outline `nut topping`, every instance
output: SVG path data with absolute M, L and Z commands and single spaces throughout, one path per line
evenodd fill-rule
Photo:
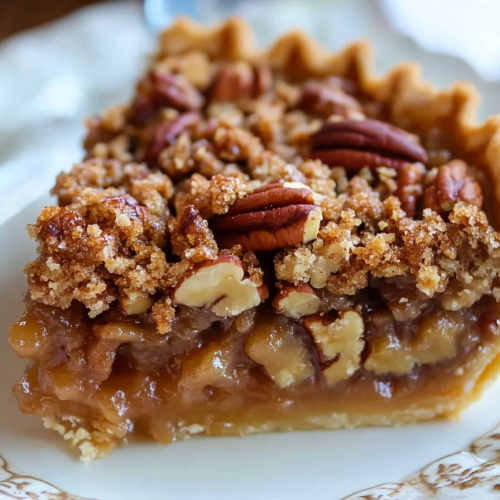
M 352 376 L 360 365 L 360 359 L 365 343 L 362 337 L 364 332 L 364 324 L 362 316 L 354 310 L 347 310 L 340 313 L 338 318 L 330 323 L 318 316 L 304 319 L 304 325 L 314 339 L 321 361 L 324 365 L 323 373 L 328 384 L 333 385 Z
M 316 238 L 322 218 L 321 208 L 317 206 L 319 196 L 305 187 L 296 187 L 298 183 L 289 183 L 287 188 L 285 184 L 272 184 L 256 190 L 251 195 L 237 201 L 231 208 L 227 215 L 213 220 L 212 227 L 220 246 L 225 248 L 229 248 L 235 245 L 241 245 L 244 251 L 268 251 L 280 248 L 292 247 L 298 244 L 306 243 Z
M 424 175 L 426 171 L 424 166 L 420 163 L 415 163 L 413 164 L 405 164 L 399 171 L 396 194 L 401 201 L 401 207 L 406 213 L 408 217 L 414 217 L 416 212 L 417 204 L 422 194 L 422 183 Z
M 194 85 L 183 74 L 162 73 L 155 71 L 150 71 L 138 84 L 137 94 L 131 108 L 132 120 L 135 124 L 141 125 L 148 121 L 158 110 L 164 107 L 170 107 L 182 112 L 187 111 L 192 111 L 200 109 L 203 103 L 203 99 L 201 95 Z
M 424 207 L 429 208 L 439 213 L 450 212 L 457 201 L 463 201 L 476 206 L 481 209 L 483 202 L 483 197 L 480 185 L 475 179 L 472 173 L 468 171 L 467 165 L 462 160 L 453 160 L 448 163 L 439 167 L 435 181 L 426 188 L 424 196 Z
M 358 101 L 347 93 L 338 85 L 319 82 L 314 80 L 310 80 L 303 86 L 298 106 L 308 112 L 322 116 L 326 118 L 332 115 L 346 116 L 351 112 L 361 113 L 362 109 Z
M 316 289 L 324 288 L 330 275 L 338 271 L 343 261 L 346 261 L 349 257 L 349 248 L 336 241 L 335 243 L 325 244 L 319 249 L 316 252 L 316 258 L 311 267 L 311 285 Z
M 120 303 L 122 308 L 127 315 L 135 315 L 144 313 L 148 311 L 155 301 L 150 297 L 145 297 L 144 294 L 136 291 L 131 291 L 128 296 L 120 297 Z
M 187 259 L 197 263 L 216 259 L 218 252 L 218 248 L 211 231 L 206 220 L 202 218 L 198 210 L 193 205 L 188 205 L 178 214 L 177 218 L 169 220 L 169 228 L 171 236 L 171 244 L 172 252 L 183 259 Z
M 289 206 L 292 205 L 309 204 L 320 205 L 322 198 L 304 184 L 297 182 L 291 183 L 277 183 L 265 185 L 254 190 L 251 195 L 236 201 L 230 209 L 227 215 L 235 215 L 257 211 Z
M 151 136 L 150 140 L 145 152 L 145 159 L 149 166 L 153 166 L 158 164 L 158 158 L 161 152 L 173 142 L 181 133 L 197 124 L 200 120 L 199 114 L 195 112 L 189 112 L 180 115 L 173 119 L 165 122 L 161 122 L 155 125 L 150 132 Z
M 423 162 L 427 161 L 427 155 L 424 149 L 412 139 L 412 136 L 401 129 L 387 123 L 371 119 L 359 120 L 350 120 L 346 119 L 339 122 L 328 122 L 312 137 L 311 158 L 318 159 L 331 166 L 342 166 L 354 173 L 367 166 L 373 169 L 383 166 L 399 169 L 406 163 Z
M 210 93 L 212 102 L 232 102 L 247 98 L 250 99 L 258 97 L 266 92 L 272 86 L 272 74 L 268 67 L 261 66 L 251 67 L 248 63 L 242 62 L 238 62 L 223 66 L 215 79 Z
M 175 304 L 201 308 L 208 307 L 217 315 L 222 317 L 235 316 L 261 303 L 268 295 L 267 287 L 244 277 L 244 271 L 242 263 L 237 256 L 221 255 L 214 261 L 207 261 L 195 267 L 192 272 L 178 284 L 173 293 L 172 298 Z
M 314 291 L 312 287 L 305 283 L 301 283 L 296 286 L 287 285 L 279 290 L 272 303 L 275 310 L 280 313 L 288 317 L 295 319 L 317 313 L 321 305 L 321 301 Z

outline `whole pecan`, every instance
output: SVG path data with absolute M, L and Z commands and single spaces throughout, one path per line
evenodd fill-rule
M 425 167 L 420 163 L 409 163 L 400 168 L 398 177 L 396 194 L 400 200 L 402 208 L 410 218 L 415 216 L 418 201 L 422 195 L 423 189 L 423 178 L 426 171 Z
M 464 201 L 476 206 L 481 209 L 483 202 L 483 195 L 480 185 L 474 177 L 472 172 L 469 168 L 466 163 L 461 160 L 453 160 L 439 167 L 437 175 L 433 183 L 426 188 L 424 196 L 424 208 L 429 208 L 441 214 L 451 211 L 457 201 Z
M 316 239 L 322 217 L 321 208 L 317 205 L 320 201 L 317 195 L 305 186 L 297 185 L 297 183 L 286 183 L 282 184 L 271 184 L 256 190 L 248 196 L 237 201 L 226 215 L 216 218 L 211 223 L 219 245 L 224 248 L 229 248 L 235 245 L 241 245 L 244 251 L 268 251 L 280 248 L 291 247 Z
M 237 63 L 227 64 L 222 67 L 215 78 L 210 91 L 210 97 L 212 102 L 231 102 L 246 98 L 249 99 L 256 98 L 265 93 L 272 86 L 272 74 L 270 69 L 266 66 L 260 65 L 253 67 L 245 62 L 239 62 Z
M 302 88 L 298 106 L 307 112 L 317 114 L 326 118 L 331 115 L 336 115 L 347 116 L 349 112 L 362 112 L 361 106 L 357 100 L 342 89 L 338 81 L 330 82 L 321 82 L 314 80 L 309 80 Z
M 184 113 L 173 119 L 155 124 L 149 132 L 150 136 L 148 140 L 148 145 L 145 152 L 144 159 L 149 166 L 157 165 L 159 156 L 162 150 L 171 144 L 173 140 L 183 132 L 200 122 L 200 115 L 195 112 L 187 112 L 189 113 Z
M 314 159 L 318 159 L 331 166 L 344 166 L 348 171 L 355 172 L 366 166 L 374 169 L 381 166 L 385 166 L 398 169 L 407 163 L 412 163 L 418 161 L 423 162 L 427 161 L 427 155 L 424 149 L 412 139 L 410 135 L 401 129 L 387 123 L 372 119 L 356 120 L 347 119 L 337 122 L 328 122 L 313 136 L 310 156 Z
M 184 75 L 169 73 L 162 73 L 152 70 L 144 76 L 138 85 L 136 96 L 132 104 L 131 111 L 131 121 L 138 125 L 142 125 L 148 121 L 154 115 L 158 109 L 165 107 L 170 107 L 182 112 L 187 111 L 197 110 L 203 105 L 203 99 L 200 93 L 196 88 Z

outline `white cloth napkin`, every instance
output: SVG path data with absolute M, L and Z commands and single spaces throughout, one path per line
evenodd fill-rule
M 54 182 L 55 174 L 62 170 L 66 170 L 81 157 L 80 143 L 83 132 L 82 122 L 85 116 L 125 100 L 132 93 L 134 79 L 141 70 L 152 47 L 153 37 L 148 33 L 143 20 L 139 2 L 121 1 L 107 3 L 82 10 L 62 20 L 12 38 L 0 45 L 0 224 L 50 188 Z

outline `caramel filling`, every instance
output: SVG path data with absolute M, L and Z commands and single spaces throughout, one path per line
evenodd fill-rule
M 273 312 L 266 304 L 228 320 L 222 320 L 207 310 L 181 308 L 173 331 L 166 335 L 158 334 L 154 323 L 125 315 L 116 308 L 93 320 L 85 316 L 83 308 L 76 303 L 66 310 L 35 303 L 27 299 L 27 313 L 11 328 L 10 341 L 18 356 L 33 360 L 25 374 L 13 389 L 23 411 L 74 423 L 109 440 L 122 438 L 131 433 L 147 434 L 157 441 L 168 443 L 191 433 L 203 432 L 214 435 L 243 434 L 266 430 L 324 427 L 321 419 L 337 414 L 356 415 L 362 425 L 364 415 L 380 415 L 401 410 L 434 408 L 439 404 L 447 412 L 447 401 L 456 401 L 471 389 L 486 363 L 494 357 L 496 328 L 500 315 L 500 307 L 487 298 L 469 309 L 456 312 L 443 311 L 433 302 L 415 319 L 397 322 L 387 309 L 363 311 L 364 331 L 352 346 L 355 311 L 348 308 L 334 323 L 336 343 L 329 345 L 304 323 Z

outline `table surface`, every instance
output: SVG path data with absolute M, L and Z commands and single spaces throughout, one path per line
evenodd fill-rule
M 16 33 L 45 23 L 61 17 L 77 9 L 103 0 L 50 0 L 46 1 L 42 0 L 0 0 L 0 40 Z

